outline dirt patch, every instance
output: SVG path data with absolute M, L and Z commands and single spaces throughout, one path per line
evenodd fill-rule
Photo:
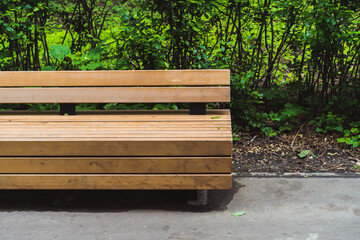
M 241 140 L 234 143 L 233 156 L 233 171 L 238 172 L 323 172 L 348 173 L 360 172 L 360 151 L 357 149 L 351 149 L 346 146 L 341 146 L 337 141 L 338 135 L 324 134 L 317 133 L 312 129 L 307 128 L 298 133 L 285 133 L 272 137 L 268 137 L 260 135 L 245 133 L 239 133 L 237 137 Z M 301 158 L 297 155 L 303 150 L 308 150 L 311 152 L 305 157 Z

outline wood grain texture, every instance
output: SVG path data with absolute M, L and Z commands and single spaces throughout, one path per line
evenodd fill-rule
M 222 111 L 213 111 L 211 115 L 190 115 L 184 111 L 173 113 L 166 113 L 158 115 L 153 111 L 142 111 L 128 114 L 117 113 L 111 114 L 84 114 L 72 116 L 46 115 L 15 115 L 9 114 L 0 115 L 0 156 L 231 156 L 232 148 L 232 139 L 230 113 Z
M 110 115 L 161 115 L 159 116 L 166 115 L 174 115 L 172 116 L 180 115 L 189 114 L 189 109 L 180 109 L 178 110 L 78 110 L 76 115 L 103 115 L 101 116 Z M 0 116 L 19 115 L 30 115 L 32 116 L 37 115 L 41 116 L 45 115 L 49 116 L 54 115 L 58 116 L 60 113 L 56 110 L 37 111 L 23 110 L 5 110 L 0 112 Z M 207 115 L 219 116 L 224 115 L 230 115 L 230 109 L 207 109 Z
M 160 140 L 147 139 L 143 140 L 137 139 L 124 139 L 122 142 L 115 139 L 82 139 L 82 140 L 70 138 L 66 139 L 36 139 L 8 138 L 6 139 L 0 139 L 0 155 L 3 156 L 231 156 L 232 150 L 232 144 L 230 139 L 226 138 L 216 140 L 200 139 L 190 139 L 183 138 L 179 140 L 166 139 Z
M 203 86 L 230 85 L 230 70 L 226 69 L 227 70 L 133 70 L 111 71 L 34 71 L 16 71 L 12 72 L 8 71 L 0 71 L 0 87 L 45 86 L 51 87 L 58 86 L 171 86 L 175 85 L 188 86 Z
M 69 131 L 82 133 L 84 132 L 93 133 L 97 133 L 100 131 L 96 128 L 100 125 L 101 127 L 101 132 L 108 133 L 106 132 L 112 133 L 120 131 L 124 133 L 137 133 L 143 131 L 151 131 L 156 127 L 157 132 L 165 132 L 171 130 L 171 132 L 185 132 L 189 130 L 189 127 L 185 124 L 178 125 L 178 128 L 175 128 L 176 124 L 174 123 L 169 123 L 162 125 L 155 125 L 151 126 L 151 124 L 137 125 L 136 124 L 132 125 L 128 124 L 124 125 L 119 124 L 115 125 L 111 125 L 111 123 L 101 126 L 100 124 L 94 125 L 88 125 L 81 122 L 70 122 L 70 124 L 58 123 L 60 124 L 43 124 L 36 122 L 26 122 L 26 124 L 22 124 L 18 122 L 13 123 L 15 124 L 0 123 L 0 127 L 1 131 L 8 131 L 10 135 L 11 133 L 24 132 L 41 131 L 43 130 L 51 132 L 58 132 Z M 195 125 L 190 126 L 192 130 L 197 131 L 201 133 L 208 132 L 227 132 L 230 130 L 230 126 L 228 124 L 218 123 L 219 124 L 207 125 Z
M 176 110 L 171 114 L 159 114 L 155 111 L 148 111 L 145 113 L 141 112 L 137 113 L 129 114 L 126 112 L 118 111 L 118 113 L 112 114 L 79 114 L 75 115 L 63 116 L 59 115 L 59 113 L 55 114 L 30 114 L 32 113 L 24 114 L 7 114 L 0 112 L 0 122 L 11 122 L 9 123 L 18 122 L 39 122 L 43 123 L 56 122 L 98 122 L 102 125 L 102 122 L 122 122 L 151 122 L 155 123 L 170 122 L 179 122 L 177 123 L 193 121 L 194 122 L 205 122 L 210 123 L 227 122 L 231 120 L 229 111 L 225 114 L 218 114 L 215 112 L 211 112 L 205 115 L 191 115 L 187 112 L 177 112 Z
M 185 190 L 222 189 L 231 189 L 232 185 L 232 181 L 231 174 L 147 174 L 149 175 L 139 174 L 134 175 L 130 174 L 0 174 L 0 189 L 110 189 L 117 189 L 130 190 L 134 189 L 147 190 L 174 190 L 178 189 Z
M 231 173 L 231 157 L 0 157 L 0 173 L 130 173 L 214 173 Z
M 62 87 L 60 88 L 0 88 L 0 103 L 179 103 L 202 102 L 230 102 L 230 87 L 84 87 L 70 88 Z

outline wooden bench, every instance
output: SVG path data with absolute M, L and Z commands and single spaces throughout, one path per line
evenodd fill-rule
M 187 190 L 230 189 L 232 185 L 231 170 L 232 136 L 230 114 L 229 110 L 206 110 L 206 102 L 230 102 L 229 77 L 229 70 L 145 70 L 143 71 L 71 71 L 49 72 L 0 72 L 0 103 L 60 103 L 60 114 L 56 112 L 4 111 L 0 112 L 0 189 L 180 189 Z M 190 103 L 190 110 L 156 111 L 151 110 L 135 111 L 74 111 L 77 103 Z

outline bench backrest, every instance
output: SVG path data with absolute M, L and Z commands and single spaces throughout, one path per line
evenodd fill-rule
M 217 102 L 230 102 L 230 70 L 125 70 L 123 71 L 42 71 L 36 72 L 24 71 L 16 72 L 0 71 L 0 103 L 113 103 L 194 103 Z

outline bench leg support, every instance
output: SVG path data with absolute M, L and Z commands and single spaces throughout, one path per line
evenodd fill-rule
M 195 200 L 191 199 L 191 200 L 189 199 L 187 203 L 188 205 L 197 206 L 203 206 L 207 205 L 208 195 L 208 191 L 206 190 L 196 190 L 196 198 Z

